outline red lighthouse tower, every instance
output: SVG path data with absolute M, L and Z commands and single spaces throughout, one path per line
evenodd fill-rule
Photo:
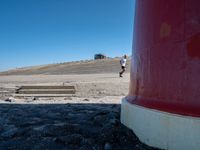
M 200 150 L 200 0 L 136 0 L 136 9 L 134 39 L 132 56 L 131 77 L 129 95 L 122 100 L 121 122 L 133 130 L 140 139 L 143 142 L 151 146 L 171 150 L 186 150 L 190 149 L 195 150 Z

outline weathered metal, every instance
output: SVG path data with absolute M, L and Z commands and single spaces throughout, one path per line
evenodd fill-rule
M 136 5 L 135 28 L 134 33 L 133 54 L 131 70 L 130 92 L 127 98 L 130 103 L 171 113 L 200 117 L 200 8 L 200 0 L 137 0 Z

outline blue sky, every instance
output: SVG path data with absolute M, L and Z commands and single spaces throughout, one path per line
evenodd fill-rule
M 0 0 L 0 71 L 18 67 L 37 65 L 88 59 L 93 59 L 94 54 L 99 53 L 103 53 L 110 57 L 120 56 L 126 53 L 126 54 L 131 55 L 132 41 L 135 0 Z

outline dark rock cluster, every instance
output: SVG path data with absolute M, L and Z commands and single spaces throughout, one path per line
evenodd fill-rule
M 120 105 L 108 104 L 1 104 L 0 111 L 0 149 L 3 150 L 74 150 L 152 150 L 154 149 L 141 143 L 131 130 L 127 128 L 120 123 Z

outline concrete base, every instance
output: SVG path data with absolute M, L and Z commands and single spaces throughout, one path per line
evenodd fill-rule
M 191 117 L 178 115 L 164 112 L 151 109 L 143 107 L 129 103 L 126 99 L 122 99 L 121 114 L 121 122 L 126 126 L 133 130 L 136 135 L 138 136 L 141 141 L 142 142 L 150 146 L 151 146 L 163 149 L 172 150 L 200 150 L 200 118 Z

